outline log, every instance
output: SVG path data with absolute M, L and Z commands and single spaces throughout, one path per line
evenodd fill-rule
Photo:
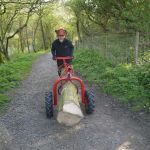
M 78 93 L 77 88 L 74 83 L 75 82 L 67 81 L 63 86 L 63 88 L 61 94 L 59 98 L 59 105 L 57 117 L 57 121 L 62 124 L 64 124 L 68 126 L 72 126 L 80 122 L 80 121 L 84 116 L 80 107 L 81 96 Z

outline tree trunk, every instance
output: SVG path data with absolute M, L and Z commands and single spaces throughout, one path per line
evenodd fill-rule
M 44 50 L 46 50 L 46 43 L 45 38 L 44 29 L 43 25 L 42 18 L 40 18 L 40 22 L 41 30 L 42 35 L 43 45 Z
M 139 32 L 136 32 L 136 36 L 135 45 L 135 63 L 137 66 L 138 62 L 138 58 L 139 44 Z
M 78 16 L 77 18 L 76 25 L 78 38 L 80 43 L 81 42 L 82 42 L 80 31 L 80 28 Z
M 67 81 L 66 83 L 66 80 L 64 85 L 63 85 L 61 94 L 59 98 L 59 107 L 58 111 L 57 120 L 58 122 L 64 124 L 68 126 L 71 126 L 76 124 L 80 122 L 80 120 L 84 117 L 80 107 L 81 97 L 78 93 L 77 88 L 74 84 L 73 82 Z
M 35 32 L 33 30 L 32 39 L 32 47 L 34 52 L 36 52 L 35 43 Z
M 30 50 L 28 38 L 28 33 L 27 26 L 25 30 L 26 32 L 26 40 L 28 51 L 29 54 L 30 52 Z
M 22 32 L 19 32 L 20 45 L 21 50 L 24 54 L 24 47 L 23 43 Z
M 9 39 L 7 38 L 6 42 L 6 46 L 4 51 L 6 59 L 7 59 L 8 62 L 10 59 L 8 51 Z
M 37 21 L 35 28 L 33 32 L 33 42 L 32 40 L 33 51 L 36 52 L 36 48 L 35 47 L 36 43 L 35 42 L 37 29 L 38 29 L 40 17 Z
M 11 60 L 10 59 L 8 52 L 8 47 L 4 49 L 3 52 L 5 53 L 3 53 L 7 61 Z
M 7 61 L 11 60 L 10 59 L 8 52 L 8 47 L 9 39 L 7 37 L 6 42 L 5 46 L 3 40 L 1 40 L 1 52 L 4 56 Z
M 24 53 L 24 44 L 23 40 L 22 31 L 20 31 L 19 34 L 20 46 L 22 52 Z M 21 19 L 19 19 L 19 27 L 23 26 L 21 24 Z
M 0 64 L 4 63 L 3 56 L 3 55 L 0 51 Z

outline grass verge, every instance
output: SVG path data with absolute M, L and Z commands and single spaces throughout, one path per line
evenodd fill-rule
M 82 50 L 80 51 L 76 51 L 75 53 L 74 68 L 82 73 L 83 76 L 91 83 L 97 83 L 102 85 L 102 90 L 112 95 L 117 98 L 120 102 L 122 102 L 126 104 L 130 104 L 131 108 L 135 111 L 144 110 L 150 112 L 150 63 L 146 63 L 142 65 L 136 66 L 135 66 L 131 64 L 121 64 L 116 66 L 112 65 L 112 63 L 104 58 L 99 53 L 95 51 L 86 50 Z
M 8 103 L 10 99 L 4 94 L 8 91 L 12 89 L 18 85 L 19 83 L 25 76 L 30 71 L 32 63 L 33 63 L 38 56 L 44 53 L 45 52 L 40 52 L 36 53 L 30 53 L 20 54 L 15 56 L 11 59 L 12 60 L 6 63 L 0 65 L 0 110 L 2 110 L 4 106 Z

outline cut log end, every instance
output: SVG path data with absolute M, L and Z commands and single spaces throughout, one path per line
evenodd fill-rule
M 61 111 L 60 111 L 57 116 L 57 121 L 61 124 L 63 124 L 67 126 L 73 126 L 77 124 L 81 121 L 82 117 L 65 112 Z
M 58 112 L 57 121 L 60 123 L 64 124 L 68 126 L 72 126 L 80 122 L 80 121 L 84 116 L 79 105 L 78 107 L 75 103 L 71 102 L 73 103 L 65 104 L 64 105 L 62 111 Z

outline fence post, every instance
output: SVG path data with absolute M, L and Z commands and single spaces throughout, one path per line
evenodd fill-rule
M 135 46 L 135 63 L 137 66 L 138 62 L 138 58 L 139 48 L 139 32 L 136 32 Z
M 105 45 L 106 43 L 105 48 L 106 48 L 104 54 L 107 59 L 107 55 L 108 43 L 108 36 L 106 32 L 105 37 L 106 37 L 105 40 Z

